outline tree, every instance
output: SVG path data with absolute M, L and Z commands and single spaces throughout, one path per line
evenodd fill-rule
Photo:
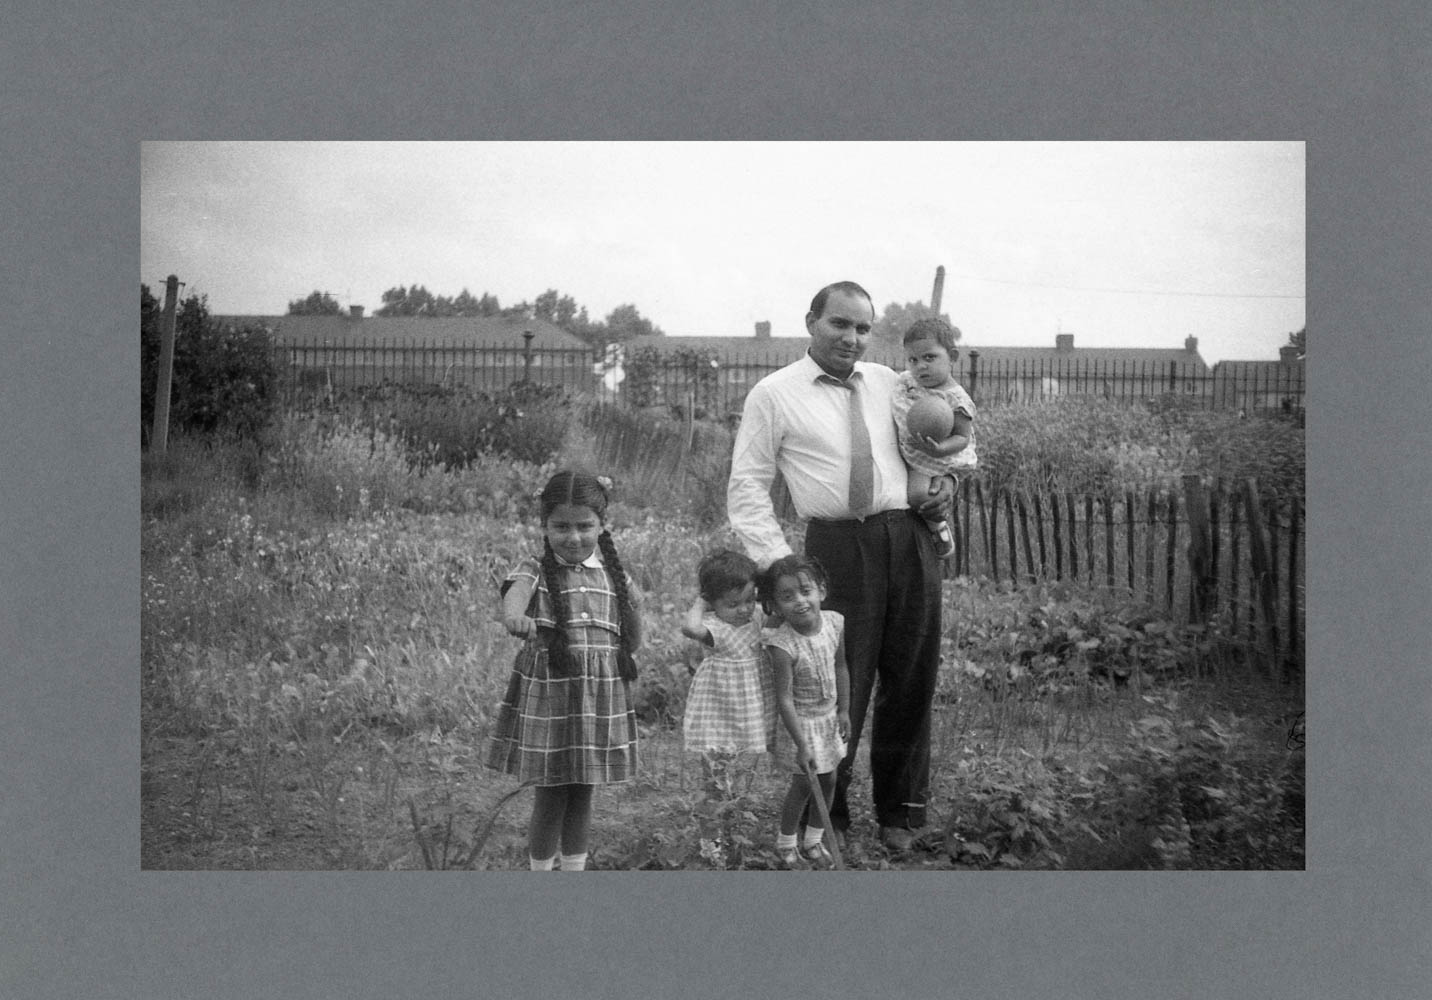
M 873 340 L 899 345 L 905 332 L 911 324 L 920 319 L 931 318 L 934 314 L 927 304 L 920 302 L 901 304 L 892 302 L 886 306 L 881 316 L 876 320 L 872 332 Z M 954 327 L 948 314 L 942 313 L 939 317 Z M 960 331 L 955 326 L 955 338 L 957 342 L 960 337 Z
M 192 295 L 177 305 L 170 410 L 170 427 L 205 433 L 228 429 L 244 435 L 253 435 L 268 423 L 276 410 L 278 370 L 269 331 L 256 327 L 221 326 L 210 317 L 206 297 Z M 152 428 L 157 389 L 163 314 L 162 304 L 141 283 L 141 418 L 144 435 Z
M 648 320 L 642 317 L 636 307 L 631 304 L 623 304 L 616 307 L 605 319 L 608 340 L 615 342 L 623 342 L 638 336 L 663 335 L 663 331 L 656 327 Z
M 378 316 L 437 316 L 438 303 L 432 294 L 422 285 L 415 285 L 410 288 L 399 286 L 385 291 L 382 295 L 383 306 L 376 311 Z
M 1299 357 L 1304 357 L 1306 353 L 1306 348 L 1305 327 L 1293 333 L 1289 333 L 1289 344 L 1296 347 L 1298 352 Z
M 454 315 L 462 317 L 471 317 L 481 315 L 480 308 L 481 304 L 479 300 L 472 295 L 465 286 L 451 302 Z
M 562 295 L 555 289 L 549 289 L 537 296 L 533 303 L 534 316 L 565 328 L 571 323 L 577 312 L 577 304 L 570 295 Z
M 315 290 L 304 299 L 289 301 L 288 306 L 288 315 L 343 315 L 343 310 L 338 301 L 328 293 Z

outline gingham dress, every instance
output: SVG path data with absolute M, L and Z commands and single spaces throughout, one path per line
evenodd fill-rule
M 962 413 L 973 421 L 975 414 L 975 404 L 966 391 L 957 384 L 941 389 L 928 389 L 921 386 L 907 370 L 899 374 L 896 390 L 892 398 L 892 406 L 898 433 L 898 445 L 907 465 L 913 469 L 932 476 L 951 475 L 972 471 L 978 464 L 974 428 L 970 431 L 968 443 L 965 448 L 951 456 L 941 457 L 933 456 L 917 448 L 913 443 L 907 428 L 907 418 L 911 405 L 923 396 L 934 395 L 943 398 L 955 412 Z
M 844 630 L 844 617 L 837 612 L 822 610 L 822 629 L 814 635 L 802 635 L 786 624 L 764 635 L 763 645 L 784 650 L 792 659 L 792 696 L 802 738 L 815 761 L 816 772 L 821 774 L 834 770 L 846 754 L 846 743 L 839 735 L 836 712 L 837 704 L 835 657 Z M 779 767 L 801 773 L 805 770 L 795 758 L 795 744 L 783 723 L 777 726 L 775 745 L 775 763 Z
M 616 663 L 620 631 L 618 603 L 608 574 L 596 553 L 579 565 L 563 565 L 560 572 L 573 623 L 568 626 L 569 648 L 575 669 L 573 676 L 552 676 L 545 641 L 539 630 L 527 638 L 518 654 L 504 698 L 500 704 L 487 759 L 488 766 L 541 785 L 617 783 L 633 779 L 636 771 L 636 719 L 629 700 L 628 684 L 619 677 Z M 526 613 L 544 630 L 554 628 L 552 609 L 538 559 L 528 558 L 514 569 L 507 579 L 529 581 L 535 588 Z
M 688 692 L 683 724 L 686 749 L 691 751 L 764 752 L 769 748 L 775 724 L 775 710 L 769 667 L 761 646 L 761 617 L 759 613 L 745 626 L 732 626 L 708 612 L 701 623 L 709 631 L 714 644 L 696 671 Z

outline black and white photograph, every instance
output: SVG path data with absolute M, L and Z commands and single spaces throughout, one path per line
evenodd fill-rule
M 332 142 L 145 142 L 140 158 L 142 866 L 146 869 L 817 871 L 1300 870 L 1304 867 L 1305 151 L 1303 142 Z
M 1426 4 L 1080 5 L 600 4 L 93 5 L 19 2 L 0 33 L 6 363 L 0 366 L 0 652 L 4 653 L 0 996 L 28 998 L 819 997 L 1423 999 L 1432 976 L 1432 823 L 1426 461 L 1432 81 Z

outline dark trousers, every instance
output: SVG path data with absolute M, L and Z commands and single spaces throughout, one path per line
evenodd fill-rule
M 851 736 L 846 757 L 839 766 L 830 822 L 838 829 L 847 829 L 850 822 L 847 792 L 867 711 L 873 707 L 870 754 L 873 797 L 877 822 L 882 826 L 919 828 L 925 824 L 929 781 L 931 710 L 939 666 L 941 627 L 941 571 L 932 536 L 922 520 L 909 510 L 885 512 L 862 521 L 811 521 L 807 527 L 805 552 L 819 561 L 828 576 L 828 595 L 822 606 L 845 616 L 845 649 L 850 681 Z

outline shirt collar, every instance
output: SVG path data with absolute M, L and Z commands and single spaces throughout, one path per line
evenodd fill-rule
M 604 565 L 600 557 L 599 550 L 595 549 L 584 560 L 579 563 L 571 563 L 566 561 L 554 552 L 553 555 L 559 566 L 571 568 L 572 567 L 580 566 L 585 568 L 600 569 Z
M 838 379 L 824 370 L 814 359 L 810 354 L 808 349 L 802 359 L 802 363 L 808 367 L 811 380 L 846 386 L 857 380 L 863 382 L 863 377 L 861 367 L 863 363 L 858 361 L 854 363 L 851 375 L 844 380 Z

